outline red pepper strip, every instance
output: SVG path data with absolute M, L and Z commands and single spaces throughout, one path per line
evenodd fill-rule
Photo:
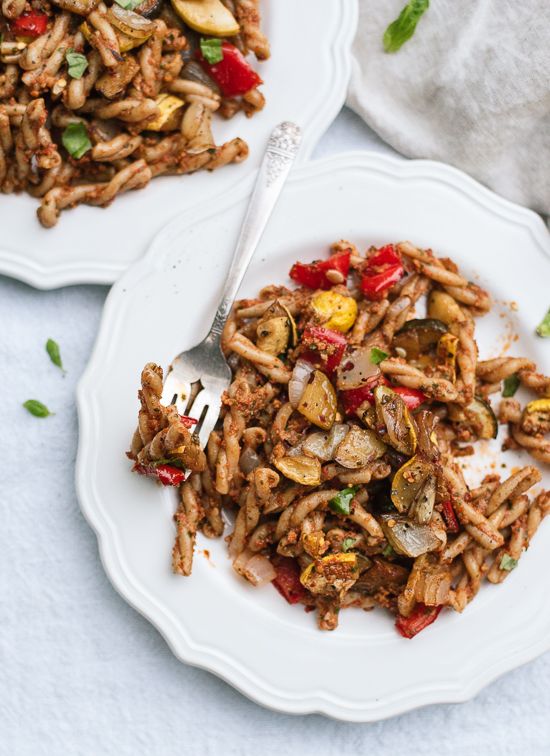
M 392 386 L 392 390 L 401 397 L 409 410 L 414 410 L 427 400 L 427 396 L 419 390 L 409 388 L 400 386 Z
M 195 419 L 191 417 L 184 415 L 180 415 L 180 418 L 184 426 L 189 429 L 195 425 L 199 422 Z
M 48 21 L 48 16 L 44 13 L 40 11 L 32 11 L 23 14 L 10 23 L 10 29 L 13 33 L 21 36 L 38 37 L 46 32 Z
M 401 258 L 399 254 L 395 249 L 394 244 L 389 244 L 380 248 L 372 255 L 367 260 L 367 268 L 374 268 L 385 265 L 391 265 L 402 264 Z
M 346 414 L 353 414 L 363 402 L 367 401 L 369 404 L 374 405 L 374 397 L 373 392 L 377 385 L 390 385 L 388 380 L 381 374 L 372 378 L 369 382 L 362 386 L 354 389 L 340 390 L 339 395 Z
M 205 71 L 215 80 L 224 96 L 231 97 L 243 95 L 264 82 L 249 64 L 239 50 L 229 42 L 224 41 L 221 46 L 223 58 L 220 62 L 210 65 L 199 51 L 198 57 Z
M 307 348 L 301 356 L 316 365 L 320 365 L 329 373 L 333 372 L 339 365 L 347 345 L 347 339 L 341 332 L 337 332 L 320 326 L 307 326 L 302 335 L 301 343 Z
M 411 639 L 412 638 L 436 620 L 443 606 L 428 606 L 419 602 L 409 617 L 399 616 L 396 621 L 395 626 L 398 631 L 403 637 Z
M 455 533 L 459 532 L 460 529 L 458 520 L 456 515 L 451 501 L 447 500 L 442 503 L 442 514 L 446 524 L 448 532 Z
M 349 272 L 351 251 L 337 252 L 326 260 L 320 261 L 315 261 L 309 264 L 298 262 L 293 265 L 289 274 L 290 278 L 301 285 L 311 289 L 321 289 L 328 290 L 334 285 L 325 274 L 329 271 L 338 271 L 346 280 Z
M 306 592 L 300 581 L 300 572 L 298 564 L 293 558 L 281 557 L 273 561 L 273 566 L 277 574 L 272 582 L 274 586 L 289 604 L 296 604 L 306 597 Z
M 136 464 L 133 469 L 135 472 L 157 479 L 163 486 L 179 486 L 185 479 L 185 472 L 173 466 L 166 464 L 154 465 L 148 465 Z
M 361 288 L 364 295 L 369 300 L 374 301 L 382 299 L 390 288 L 401 279 L 404 273 L 404 268 L 401 259 L 394 246 L 390 244 L 381 248 L 372 256 L 368 259 L 362 275 L 361 284 Z

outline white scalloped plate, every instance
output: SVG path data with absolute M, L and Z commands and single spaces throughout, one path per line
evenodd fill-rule
M 127 267 L 142 256 L 156 234 L 181 212 L 200 202 L 223 193 L 232 194 L 258 168 L 270 130 L 280 121 L 291 119 L 303 127 L 303 141 L 297 160 L 304 162 L 309 158 L 317 142 L 343 105 L 350 71 L 350 49 L 357 22 L 357 0 L 262 0 L 265 30 L 271 42 L 272 58 L 259 66 L 263 80 L 267 103 L 263 111 L 249 120 L 242 113 L 227 122 L 215 117 L 214 132 L 218 144 L 239 135 L 249 143 L 250 155 L 243 164 L 227 166 L 213 173 L 202 172 L 189 176 L 157 178 L 143 190 L 122 195 L 108 208 L 102 209 L 83 206 L 63 213 L 56 227 L 48 230 L 42 228 L 36 218 L 37 201 L 27 195 L 2 195 L 0 202 L 0 273 L 22 280 L 38 288 L 47 289 L 69 284 L 114 282 Z
M 486 587 L 462 615 L 448 612 L 412 642 L 396 634 L 390 617 L 382 611 L 345 610 L 335 633 L 317 631 L 314 616 L 286 603 L 271 586 L 256 590 L 234 576 L 223 540 L 199 539 L 192 578 L 182 579 L 169 572 L 173 529 L 171 494 L 133 475 L 124 456 L 136 420 L 138 375 L 148 359 L 167 366 L 174 354 L 200 340 L 209 327 L 246 203 L 246 188 L 241 189 L 215 203 L 205 204 L 175 221 L 159 235 L 144 258 L 123 276 L 109 294 L 94 354 L 78 389 L 80 436 L 77 466 L 77 487 L 83 511 L 98 535 L 102 560 L 112 583 L 125 599 L 155 625 L 181 660 L 210 670 L 259 703 L 289 713 L 319 712 L 350 721 L 373 721 L 430 703 L 466 700 L 499 675 L 550 648 L 550 612 L 547 555 L 550 544 L 550 529 L 544 525 L 518 568 L 503 585 Z M 454 169 L 431 162 L 410 162 L 369 154 L 350 154 L 301 166 L 290 179 L 242 287 L 242 295 L 251 296 L 265 283 L 284 282 L 292 261 L 317 258 L 335 238 L 350 238 L 362 247 L 407 238 L 455 259 L 468 274 L 489 286 L 498 302 L 495 312 L 479 321 L 479 341 L 483 356 L 497 355 L 514 329 L 519 336 L 510 353 L 530 355 L 544 370 L 550 371 L 550 342 L 534 337 L 534 327 L 548 307 L 550 240 L 539 217 L 502 199 Z M 478 452 L 470 464 L 479 471 L 501 462 L 495 447 Z M 501 302 L 516 300 L 517 313 Z M 520 457 L 507 455 L 509 469 Z

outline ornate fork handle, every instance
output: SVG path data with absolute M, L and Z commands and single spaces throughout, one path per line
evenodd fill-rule
M 246 215 L 243 222 L 219 307 L 216 312 L 212 326 L 206 340 L 212 344 L 219 344 L 222 331 L 242 280 L 271 215 L 299 148 L 301 140 L 301 128 L 290 122 L 281 122 L 273 131 L 268 141 L 267 149 L 261 164 Z

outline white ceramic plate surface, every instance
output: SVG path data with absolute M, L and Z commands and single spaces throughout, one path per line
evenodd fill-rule
M 261 704 L 290 713 L 320 712 L 349 721 L 373 721 L 430 703 L 466 700 L 502 673 L 550 648 L 550 612 L 547 555 L 550 544 L 550 528 L 544 523 L 518 568 L 502 586 L 486 586 L 462 615 L 445 611 L 434 625 L 410 642 L 396 634 L 391 617 L 382 611 L 343 610 L 336 632 L 317 631 L 314 616 L 286 603 L 271 586 L 256 590 L 233 574 L 224 541 L 199 538 L 192 577 L 188 580 L 170 574 L 173 502 L 169 492 L 133 475 L 124 454 L 136 422 L 139 373 L 146 360 L 166 366 L 177 352 L 198 342 L 209 328 L 246 204 L 246 187 L 239 190 L 215 203 L 207 203 L 169 225 L 156 239 L 144 258 L 125 273 L 109 294 L 95 351 L 78 391 L 80 430 L 76 483 L 82 508 L 98 535 L 103 563 L 112 582 L 123 597 L 159 629 L 178 658 L 212 671 Z M 531 356 L 547 374 L 550 370 L 550 342 L 535 337 L 534 329 L 549 305 L 547 281 L 550 273 L 550 239 L 539 217 L 494 195 L 458 171 L 433 162 L 410 162 L 370 154 L 349 154 L 299 167 L 290 179 L 242 287 L 242 296 L 252 296 L 268 282 L 286 282 L 291 263 L 324 255 L 331 241 L 346 237 L 362 247 L 405 239 L 452 257 L 466 274 L 489 288 L 496 300 L 495 311 L 478 321 L 478 340 L 483 357 L 495 356 L 509 345 L 509 353 Z M 477 452 L 469 462 L 474 478 L 499 462 L 500 441 Z M 506 453 L 507 468 L 531 459 Z
M 69 284 L 88 283 L 112 283 L 132 263 L 141 257 L 157 233 L 174 217 L 201 201 L 225 192 L 230 194 L 258 168 L 270 130 L 280 121 L 292 120 L 302 126 L 304 134 L 298 160 L 305 161 L 343 104 L 350 72 L 350 50 L 357 19 L 357 1 L 350 0 L 262 0 L 263 27 L 271 42 L 272 57 L 257 67 L 263 78 L 267 103 L 263 111 L 249 120 L 242 113 L 229 121 L 214 117 L 214 134 L 218 145 L 237 135 L 243 137 L 251 147 L 249 157 L 244 163 L 225 167 L 213 173 L 199 172 L 191 176 L 174 176 L 155 179 L 143 190 L 122 195 L 107 209 L 83 206 L 63 213 L 56 227 L 48 230 L 41 227 L 36 217 L 37 200 L 27 195 L 2 195 L 0 202 L 0 273 L 20 279 L 36 287 L 46 289 Z

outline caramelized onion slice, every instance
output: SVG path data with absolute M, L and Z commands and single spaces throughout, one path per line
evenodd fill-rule
M 340 444 L 334 458 L 337 463 L 347 468 L 356 469 L 366 466 L 368 463 L 380 458 L 386 452 L 386 445 L 382 442 L 374 431 L 358 427 L 353 425 L 346 436 Z
M 438 549 L 442 546 L 442 542 L 431 528 L 425 524 L 419 524 L 405 517 L 395 517 L 391 515 L 383 515 L 379 520 L 387 540 L 396 552 L 405 556 L 415 558 L 421 555 Z

